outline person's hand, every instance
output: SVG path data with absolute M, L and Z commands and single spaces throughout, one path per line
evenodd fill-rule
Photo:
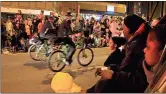
M 100 74 L 99 75 L 104 79 L 112 79 L 113 71 L 111 70 L 102 70 Z

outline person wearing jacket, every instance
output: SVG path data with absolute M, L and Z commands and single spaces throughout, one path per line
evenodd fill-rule
M 113 70 L 117 68 L 115 67 L 118 67 L 122 61 L 125 55 L 125 53 L 121 51 L 120 51 L 119 47 L 120 47 L 126 43 L 126 40 L 124 38 L 120 37 L 112 37 L 112 39 L 110 39 L 109 44 L 109 49 L 113 51 L 108 57 L 104 63 L 104 66 L 108 67 Z
M 62 22 L 60 25 L 58 32 L 58 39 L 54 42 L 58 43 L 56 42 L 64 42 L 64 43 L 69 45 L 70 50 L 66 57 L 66 60 L 63 61 L 68 65 L 71 64 L 72 60 L 72 56 L 73 56 L 76 50 L 76 47 L 74 43 L 70 37 L 68 36 L 70 35 L 74 34 L 73 33 L 71 26 L 71 22 L 72 18 L 71 12 L 67 12 L 66 17 Z
M 39 35 L 40 35 L 41 38 L 50 39 L 52 42 L 55 37 L 56 39 L 56 32 L 54 30 L 55 26 L 54 28 L 53 22 L 53 18 L 51 17 L 49 17 L 48 20 L 49 21 L 43 24 L 45 25 L 43 25 Z

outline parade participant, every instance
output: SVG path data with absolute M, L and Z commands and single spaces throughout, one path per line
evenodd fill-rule
M 53 21 L 54 21 L 52 17 L 48 17 L 48 21 L 44 24 L 40 32 L 39 36 L 42 38 L 49 39 L 53 42 L 55 37 L 56 37 L 56 31 L 54 31 L 55 27 L 54 28 Z
M 72 57 L 76 50 L 75 44 L 74 43 L 70 37 L 68 36 L 72 34 L 73 34 L 71 26 L 71 22 L 72 18 L 71 12 L 67 12 L 67 15 L 66 13 L 65 18 L 60 25 L 58 32 L 58 37 L 60 38 L 56 41 L 58 42 L 62 42 L 63 40 L 64 43 L 69 45 L 70 50 L 68 54 L 67 55 L 66 61 L 65 59 L 64 61 L 67 65 L 71 64 L 72 60 Z

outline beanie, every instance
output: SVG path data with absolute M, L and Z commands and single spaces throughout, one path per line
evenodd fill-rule
M 125 16 L 124 23 L 130 30 L 129 33 L 132 34 L 134 34 L 142 23 L 145 23 L 146 21 L 140 17 L 134 14 L 130 15 L 129 14 L 126 18 Z

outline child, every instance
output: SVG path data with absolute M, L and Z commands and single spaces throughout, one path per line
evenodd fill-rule
M 110 39 L 109 44 L 109 48 L 112 52 L 113 51 L 109 56 L 105 62 L 104 65 L 105 66 L 110 67 L 113 71 L 114 69 L 115 68 L 120 65 L 120 64 L 122 61 L 124 57 L 124 53 L 120 51 L 119 47 L 120 47 L 126 43 L 126 40 L 124 38 L 118 37 L 112 37 L 114 38 Z

